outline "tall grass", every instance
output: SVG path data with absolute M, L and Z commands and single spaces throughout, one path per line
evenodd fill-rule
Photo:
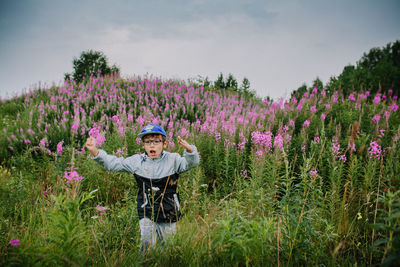
M 87 84 L 66 83 L 62 86 L 34 91 L 15 99 L 3 100 L 0 106 L 3 133 L 0 137 L 0 219 L 0 265 L 69 265 L 130 266 L 134 265 L 189 266 L 215 265 L 220 266 L 365 265 L 381 264 L 388 265 L 399 263 L 400 166 L 398 98 L 389 91 L 370 96 L 367 92 L 346 99 L 338 92 L 331 96 L 315 90 L 299 99 L 282 100 L 273 103 L 228 92 L 210 91 L 193 84 L 150 77 L 125 79 L 111 76 L 91 78 Z M 179 184 L 183 216 L 176 233 L 169 242 L 155 248 L 145 255 L 139 253 L 140 232 L 136 210 L 136 185 L 132 175 L 125 173 L 109 173 L 96 164 L 82 148 L 87 136 L 95 132 L 107 139 L 101 147 L 109 153 L 124 157 L 141 151 L 136 135 L 146 123 L 160 123 L 167 131 L 170 151 L 182 152 L 175 137 L 182 136 L 197 146 L 201 157 L 200 166 L 181 176 Z M 74 170 L 81 179 L 68 180 Z

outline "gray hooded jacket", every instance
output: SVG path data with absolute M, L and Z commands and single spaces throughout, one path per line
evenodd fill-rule
M 181 216 L 180 212 L 179 195 L 176 190 L 179 174 L 197 166 L 199 163 L 199 155 L 196 147 L 192 144 L 193 152 L 184 151 L 184 158 L 177 153 L 172 153 L 164 151 L 158 158 L 153 159 L 144 153 L 140 154 L 136 154 L 126 158 L 109 155 L 103 150 L 99 149 L 99 154 L 93 159 L 105 167 L 106 171 L 125 171 L 133 174 L 136 179 L 138 185 L 137 206 L 140 220 L 145 217 L 153 220 L 157 222 L 176 222 Z

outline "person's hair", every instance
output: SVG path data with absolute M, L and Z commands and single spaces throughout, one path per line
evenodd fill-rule
M 166 140 L 166 137 L 164 135 L 156 133 L 151 133 L 153 134 L 149 134 L 142 137 L 142 141 L 144 141 L 145 138 L 150 137 L 156 137 L 161 136 L 163 144 Z

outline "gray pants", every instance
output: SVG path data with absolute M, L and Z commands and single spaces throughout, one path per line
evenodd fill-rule
M 139 223 L 141 232 L 141 249 L 147 249 L 155 245 L 158 240 L 163 242 L 168 240 L 170 236 L 174 234 L 176 230 L 176 222 L 172 223 L 157 223 L 147 218 L 139 219 Z

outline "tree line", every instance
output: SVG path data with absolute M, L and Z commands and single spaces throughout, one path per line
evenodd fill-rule
M 310 92 L 316 87 L 320 93 L 324 88 L 328 96 L 339 90 L 347 97 L 351 92 L 355 92 L 367 90 L 372 94 L 376 94 L 382 90 L 387 90 L 392 89 L 394 95 L 399 95 L 400 89 L 400 40 L 398 40 L 393 43 L 389 43 L 383 47 L 376 47 L 369 50 L 369 52 L 363 54 L 360 60 L 354 65 L 350 64 L 344 67 L 342 73 L 337 76 L 332 76 L 325 86 L 318 77 L 312 82 L 312 86 L 308 88 L 306 84 L 304 84 L 297 89 L 293 91 L 291 95 L 296 97 L 301 98 L 305 92 Z
M 368 90 L 371 94 L 375 94 L 383 89 L 386 90 L 392 89 L 394 95 L 398 95 L 400 90 L 400 39 L 393 43 L 389 43 L 385 46 L 381 48 L 377 47 L 373 48 L 368 52 L 363 54 L 362 58 L 354 65 L 349 64 L 345 66 L 341 74 L 337 76 L 332 76 L 325 86 L 322 81 L 317 77 L 312 83 L 310 87 L 304 84 L 292 92 L 291 96 L 300 99 L 306 92 L 310 93 L 315 88 L 320 92 L 324 89 L 329 96 L 337 91 L 341 91 L 346 98 L 352 92 Z M 88 50 L 81 53 L 80 58 L 73 58 L 73 73 L 65 73 L 65 80 L 73 80 L 77 83 L 85 82 L 92 76 L 99 76 L 108 75 L 113 73 L 120 74 L 120 69 L 115 65 L 109 66 L 107 57 L 101 51 Z M 251 98 L 257 97 L 255 91 L 251 89 L 249 79 L 244 77 L 240 85 L 235 77 L 231 73 L 225 78 L 221 72 L 215 81 L 210 81 L 207 76 L 204 78 L 200 76 L 195 82 L 197 85 L 220 90 L 225 91 L 237 92 Z

